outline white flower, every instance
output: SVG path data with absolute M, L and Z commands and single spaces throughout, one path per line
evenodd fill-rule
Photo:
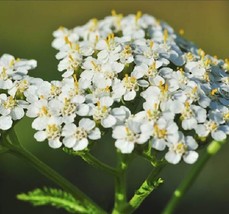
M 76 33 L 74 33 L 66 28 L 62 27 L 61 27 L 53 33 L 53 35 L 55 38 L 53 42 L 52 43 L 52 47 L 54 47 L 56 49 L 61 49 L 65 47 L 66 46 L 70 46 L 70 44 L 77 41 L 79 37 L 78 36 Z
M 138 80 L 138 84 L 143 87 L 148 87 L 149 85 L 149 84 L 158 86 L 161 84 L 159 83 L 164 83 L 164 78 L 159 75 L 158 70 L 158 69 L 162 64 L 159 63 L 157 66 L 157 62 L 156 62 L 152 60 L 151 64 L 150 65 L 144 64 L 136 65 L 131 75 L 132 76 L 136 77 L 138 79 L 143 78 L 143 77 L 148 79 L 148 81 L 142 79 L 140 80 Z M 144 83 L 143 85 L 143 81 Z
M 62 124 L 61 118 L 57 117 L 50 117 L 49 119 L 48 117 L 46 124 L 40 124 L 39 131 L 34 134 L 35 139 L 40 142 L 46 140 L 47 138 L 49 146 L 52 148 L 58 148 L 62 146 L 62 142 L 60 140 L 62 128 L 61 127 L 61 122 Z
M 120 89 L 118 89 L 123 91 L 119 94 L 123 94 L 124 95 L 123 97 L 125 101 L 129 101 L 134 99 L 136 97 L 136 93 L 139 89 L 138 82 L 137 83 L 137 78 L 133 76 L 129 76 L 126 74 L 124 78 L 123 78 L 121 82 L 117 83 L 119 84 L 113 87 L 120 87 Z M 115 90 L 115 88 L 112 89 Z
M 6 97 L 8 96 L 5 94 L 0 94 L 0 114 L 4 116 L 11 116 L 12 120 L 17 120 L 21 119 L 24 115 L 24 110 L 26 102 L 21 101 L 17 101 L 16 99 L 11 96 Z
M 121 52 L 119 54 L 119 59 L 121 63 L 125 65 L 129 64 L 134 61 L 133 54 L 132 55 L 132 50 L 131 46 L 127 44 L 128 45 L 124 44 L 126 45 L 123 45 Z
M 6 54 L 5 54 L 0 57 L 0 88 L 3 89 L 9 89 L 14 86 L 13 85 L 14 80 L 20 80 L 29 72 L 27 71 L 33 69 L 37 66 L 37 62 L 35 60 L 15 59 L 12 55 Z
M 141 119 L 137 118 L 129 118 L 131 119 L 127 120 L 127 124 L 125 125 L 116 126 L 113 130 L 112 136 L 115 140 L 116 138 L 115 145 L 122 153 L 130 153 L 133 151 L 135 144 L 141 144 L 145 143 L 149 140 L 152 129 L 152 128 L 151 124 L 142 124 L 142 123 Z
M 93 140 L 97 140 L 101 138 L 101 134 L 100 130 L 96 127 L 95 126 L 95 122 L 92 120 L 85 118 L 84 118 L 79 121 L 79 125 L 77 127 L 76 125 L 72 123 L 68 124 L 63 127 L 62 136 L 64 136 L 63 143 L 66 147 L 71 148 L 73 148 L 73 150 L 78 151 L 85 149 L 88 145 L 89 144 L 89 140 L 87 139 Z
M 56 106 L 52 108 L 47 100 L 43 99 L 42 99 L 35 102 L 28 106 L 28 110 L 27 110 L 26 114 L 28 117 L 35 118 L 33 122 L 32 123 L 32 127 L 36 130 L 42 130 L 46 125 L 51 116 L 56 116 L 58 115 L 58 111 L 57 107 L 59 106 Z
M 156 102 L 148 101 L 143 103 L 143 107 L 145 111 L 145 118 L 149 121 L 153 121 L 155 122 L 162 117 L 166 118 L 168 120 L 173 120 L 175 116 L 174 112 L 171 112 L 169 108 L 162 111 L 160 108 L 159 102 Z
M 92 105 L 91 108 L 91 113 L 89 114 L 92 114 L 94 121 L 98 122 L 102 123 L 101 124 L 104 128 L 108 128 L 114 126 L 116 122 L 116 118 L 111 114 L 110 113 L 111 108 L 110 107 L 113 103 L 113 99 L 110 97 L 103 97 L 99 99 L 96 106 Z
M 198 146 L 198 145 L 194 139 L 190 136 L 184 137 L 184 136 L 180 131 L 179 133 L 179 137 L 177 140 L 177 141 L 170 142 L 168 145 L 169 149 L 170 150 L 166 153 L 165 158 L 169 163 L 176 164 L 180 162 L 180 161 L 182 157 L 184 161 L 189 164 L 193 164 L 197 160 L 198 156 L 198 153 L 192 150 L 196 150 Z
M 98 59 L 104 63 L 117 61 L 119 58 L 119 53 L 121 50 L 122 49 L 120 44 L 118 42 L 114 36 L 114 34 L 109 34 L 106 39 L 100 39 L 96 45 L 96 49 L 99 50 L 100 50 L 98 54 Z
M 199 106 L 194 105 L 190 105 L 187 101 L 184 106 L 184 108 L 181 114 L 181 117 L 180 117 L 182 121 L 182 127 L 184 130 L 188 130 L 195 129 L 198 123 L 204 123 L 207 117 L 206 112 L 206 110 Z
M 58 65 L 58 71 L 63 72 L 61 71 L 66 71 L 61 75 L 64 77 L 71 77 L 69 76 L 73 75 L 74 71 L 77 71 L 80 66 L 80 65 L 82 61 L 82 56 L 77 53 L 73 53 L 75 54 L 70 54 L 60 61 Z
M 173 142 L 177 140 L 178 136 L 178 128 L 177 124 L 172 121 L 173 120 L 168 120 L 164 117 L 162 117 L 154 124 L 153 128 L 152 139 L 152 147 L 156 149 L 157 150 L 162 151 L 166 148 L 166 144 L 169 142 Z
M 123 125 L 127 118 L 129 118 L 131 114 L 130 110 L 126 107 L 125 106 L 121 106 L 117 108 L 113 108 L 111 111 L 111 115 L 113 115 L 114 116 L 116 120 L 116 124 L 114 125 Z
M 221 125 L 216 121 L 212 120 L 205 120 L 207 121 L 203 124 L 199 125 L 198 124 L 195 130 L 199 137 L 206 137 L 210 134 L 213 139 L 217 141 L 221 141 L 225 139 L 229 133 L 229 129 L 227 124 L 227 126 Z
M 206 94 L 204 90 L 200 88 L 200 86 L 196 83 L 192 81 L 189 81 L 186 88 L 184 90 L 185 96 L 186 94 L 187 100 L 191 103 L 195 102 L 197 101 L 200 106 L 204 108 L 206 108 L 210 105 L 211 101 L 211 100 Z

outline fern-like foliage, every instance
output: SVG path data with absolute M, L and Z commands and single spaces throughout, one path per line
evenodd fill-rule
M 72 213 L 88 213 L 86 208 L 69 193 L 63 191 L 59 189 L 49 188 L 45 187 L 42 189 L 36 189 L 27 193 L 22 193 L 17 195 L 18 200 L 26 201 L 31 203 L 35 206 L 49 205 L 53 206 L 57 208 L 62 208 L 66 210 L 67 212 Z

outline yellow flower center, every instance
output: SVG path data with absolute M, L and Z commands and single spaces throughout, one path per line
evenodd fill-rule
M 4 108 L 7 109 L 11 109 L 15 107 L 17 102 L 16 101 L 12 96 L 9 96 L 5 102 L 3 104 Z
M 60 132 L 61 130 L 59 126 L 55 124 L 49 124 L 46 129 L 47 137 L 49 139 L 54 139 L 60 136 Z

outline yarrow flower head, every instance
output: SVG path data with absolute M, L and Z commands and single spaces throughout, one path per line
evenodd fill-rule
M 53 33 L 54 39 L 52 45 L 58 52 L 56 57 L 59 61 L 58 71 L 62 73 L 63 80 L 50 82 L 27 76 L 27 71 L 36 67 L 36 60 L 17 60 L 9 55 L 3 55 L 0 59 L 0 88 L 2 92 L 0 96 L 0 130 L 8 130 L 12 125 L 14 120 L 20 120 L 25 115 L 34 119 L 32 126 L 36 131 L 35 138 L 39 141 L 47 140 L 51 148 L 67 147 L 77 151 L 85 150 L 91 143 L 102 140 L 105 134 L 110 134 L 110 139 L 122 153 L 132 153 L 140 147 L 145 148 L 146 144 L 153 150 L 164 152 L 166 160 L 175 165 L 183 159 L 186 163 L 191 164 L 197 160 L 199 154 L 195 151 L 198 147 L 198 141 L 211 138 L 218 141 L 225 140 L 229 133 L 229 83 L 228 60 L 224 61 L 208 55 L 203 51 L 181 37 L 167 24 L 149 15 L 140 13 L 124 16 L 113 11 L 111 16 L 106 17 L 102 20 L 93 19 L 84 25 L 69 29 L 61 27 Z

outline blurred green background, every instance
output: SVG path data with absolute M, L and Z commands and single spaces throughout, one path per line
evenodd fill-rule
M 9 53 L 17 57 L 38 59 L 38 68 L 29 74 L 49 80 L 60 79 L 60 74 L 56 71 L 57 63 L 55 57 L 56 51 L 51 48 L 52 32 L 61 25 L 70 28 L 84 24 L 90 19 L 95 17 L 101 19 L 109 14 L 112 9 L 124 14 L 135 13 L 140 10 L 144 13 L 148 13 L 169 23 L 176 30 L 185 29 L 185 38 L 193 41 L 208 53 L 223 58 L 229 58 L 229 1 L 223 1 L 74 1 L 18 1 L 0 2 L 0 54 Z M 78 158 L 69 156 L 58 150 L 51 150 L 46 143 L 37 143 L 33 138 L 33 132 L 31 128 L 31 120 L 25 119 L 17 125 L 17 132 L 24 145 L 30 150 L 85 191 L 102 206 L 107 209 L 112 208 L 113 190 L 113 181 L 111 177 L 86 165 Z M 206 213 L 210 214 L 221 213 L 229 213 L 229 143 L 215 157 L 211 159 L 192 188 L 185 197 L 176 214 L 199 214 Z M 7 214 L 19 213 L 26 214 L 32 213 L 57 214 L 66 212 L 47 207 L 34 208 L 28 204 L 16 200 L 15 195 L 21 192 L 28 191 L 38 187 L 54 185 L 25 163 L 10 155 L 2 155 L 0 159 L 0 214 Z M 164 185 L 147 199 L 136 213 L 159 213 L 172 193 L 172 191 L 178 184 L 191 167 L 180 163 L 175 166 L 168 166 L 161 175 L 166 181 Z M 150 166 L 140 159 L 135 159 L 129 171 L 129 192 L 133 193 L 134 189 L 139 185 L 150 170 Z M 97 156 L 109 163 L 113 163 L 113 157 L 111 152 L 112 142 L 107 142 L 102 144 L 94 151 Z

